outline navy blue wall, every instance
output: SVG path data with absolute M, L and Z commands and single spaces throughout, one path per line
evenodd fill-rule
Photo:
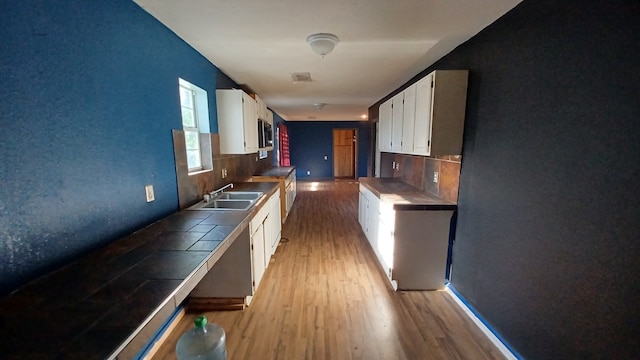
M 179 76 L 206 90 L 209 94 L 211 127 L 217 133 L 215 94 L 217 68 L 130 0 L 90 1 L 50 1 L 3 1 L 0 7 L 0 126 L 0 295 L 75 257 L 178 210 L 177 188 L 171 129 L 181 128 L 178 88 Z M 154 184 L 156 200 L 146 204 L 144 188 L 146 184 Z
M 435 69 L 470 69 L 470 74 L 459 195 L 459 208 L 451 280 L 455 288 L 514 349 L 527 359 L 633 359 L 640 353 L 640 280 L 640 185 L 640 45 L 640 1 L 585 1 L 527 0 L 424 72 L 419 77 Z
M 368 122 L 347 121 L 343 122 L 325 121 L 289 121 L 285 123 L 288 128 L 290 145 L 291 164 L 296 167 L 296 173 L 299 180 L 333 178 L 333 128 L 346 128 L 358 130 L 358 142 L 357 177 L 367 176 L 367 166 L 369 146 L 370 126 Z M 328 160 L 324 161 L 324 155 L 328 156 Z M 307 175 L 308 170 L 311 174 Z

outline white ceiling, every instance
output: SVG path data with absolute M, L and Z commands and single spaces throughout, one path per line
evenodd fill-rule
M 268 106 L 286 120 L 360 120 L 370 106 L 400 86 L 517 5 L 522 0 L 254 0 L 133 0 L 140 6 L 164 24 L 208 59 L 237 83 L 252 88 Z M 313 52 L 306 42 L 307 36 L 320 32 L 328 32 L 338 36 L 340 40 L 333 52 L 323 58 Z M 310 72 L 312 82 L 294 84 L 291 79 L 291 73 Z M 327 103 L 325 107 L 317 111 L 314 103 Z

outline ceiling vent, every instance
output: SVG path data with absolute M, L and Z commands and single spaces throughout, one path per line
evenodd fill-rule
M 302 83 L 311 82 L 311 77 L 309 72 L 303 72 L 299 73 L 292 73 L 291 76 L 293 83 Z

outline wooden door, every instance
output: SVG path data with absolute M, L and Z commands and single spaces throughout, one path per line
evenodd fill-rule
M 339 178 L 337 177 L 355 178 L 356 130 L 352 129 L 333 129 L 333 142 L 334 164 L 334 177 Z

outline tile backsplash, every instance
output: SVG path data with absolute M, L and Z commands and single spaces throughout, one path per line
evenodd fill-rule
M 422 190 L 426 193 L 438 196 L 449 201 L 457 202 L 461 161 L 462 157 L 459 155 L 429 157 L 389 153 L 381 153 L 380 170 L 381 177 L 390 177 L 399 178 L 404 182 Z M 438 173 L 438 181 L 434 182 L 434 172 Z M 395 169 L 392 165 L 397 164 Z
M 210 143 L 212 151 L 212 170 L 190 175 L 188 173 L 184 132 L 180 130 L 172 130 L 178 189 L 179 207 L 183 209 L 201 200 L 205 193 L 218 189 L 230 183 L 245 181 L 257 172 L 272 167 L 272 150 L 265 159 L 259 159 L 258 153 L 232 155 L 220 154 L 220 143 L 218 134 L 203 134 L 202 144 Z M 227 169 L 227 177 L 222 179 L 222 169 Z

